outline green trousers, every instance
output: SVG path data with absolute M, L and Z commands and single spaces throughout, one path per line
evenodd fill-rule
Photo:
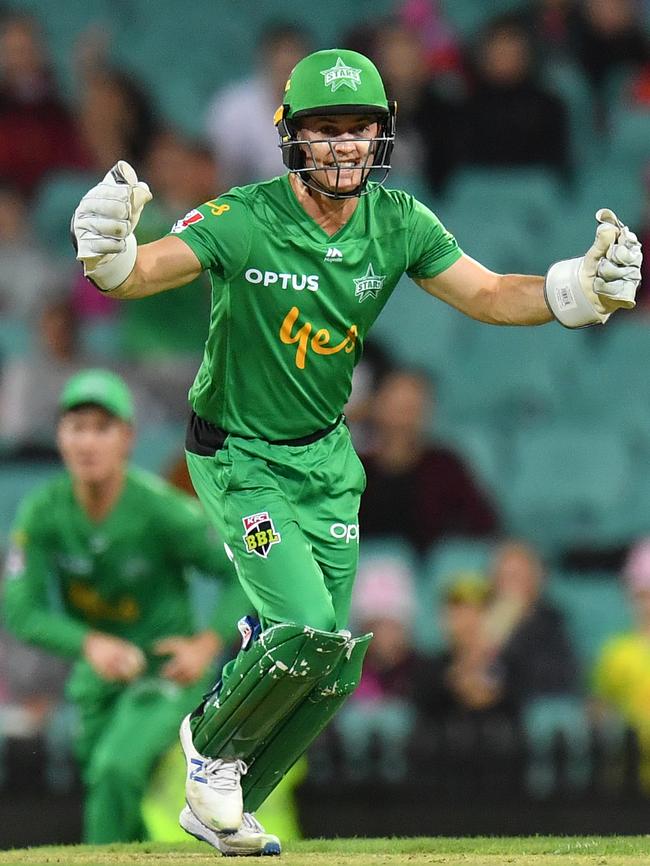
M 93 844 L 136 841 L 147 838 L 141 815 L 141 803 L 152 773 L 158 761 L 178 738 L 178 731 L 181 719 L 197 705 L 206 689 L 207 680 L 185 689 L 159 677 L 147 677 L 126 686 L 105 684 L 77 702 L 80 723 L 77 741 L 77 752 L 86 789 L 84 824 L 84 841 Z
M 196 491 L 209 516 L 226 542 L 245 593 L 257 611 L 263 627 L 289 622 L 332 632 L 347 625 L 353 583 L 358 561 L 358 510 L 360 497 L 365 485 L 365 473 L 352 445 L 347 427 L 341 422 L 332 432 L 312 444 L 301 446 L 287 446 L 229 436 L 214 456 L 201 456 L 187 452 L 188 467 Z

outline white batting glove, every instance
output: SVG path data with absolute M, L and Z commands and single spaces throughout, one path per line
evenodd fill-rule
M 576 328 L 599 323 L 604 324 L 612 313 L 620 308 L 631 308 L 635 306 L 635 295 L 641 278 L 640 269 L 642 258 L 641 246 L 635 234 L 617 218 L 613 211 L 601 208 L 596 214 L 598 224 L 595 241 L 584 257 L 557 262 L 549 268 L 546 278 L 545 288 L 546 300 L 554 316 L 566 327 Z
M 71 228 L 77 253 L 77 259 L 83 263 L 84 273 L 101 291 L 109 292 L 117 287 L 129 276 L 135 264 L 137 253 L 137 243 L 133 234 L 145 204 L 153 198 L 147 184 L 138 180 L 136 172 L 127 162 L 121 160 L 109 171 L 101 182 L 84 195 L 73 216 Z

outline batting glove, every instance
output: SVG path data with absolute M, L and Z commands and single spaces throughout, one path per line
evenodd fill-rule
M 145 204 L 153 198 L 147 184 L 138 180 L 135 170 L 125 161 L 119 161 L 106 175 L 101 182 L 84 195 L 73 216 L 71 229 L 77 254 L 76 258 L 83 263 L 84 273 L 101 291 L 109 292 L 124 282 L 134 268 L 137 254 L 137 243 L 133 233 Z
M 642 261 L 641 245 L 634 233 L 618 219 L 614 212 L 608 209 L 600 209 L 596 214 L 598 225 L 594 243 L 583 257 L 558 262 L 551 266 L 546 274 L 545 293 L 547 302 L 555 318 L 568 328 L 576 328 L 599 323 L 604 324 L 612 313 L 621 308 L 629 309 L 635 307 L 635 295 L 641 278 L 640 269 Z

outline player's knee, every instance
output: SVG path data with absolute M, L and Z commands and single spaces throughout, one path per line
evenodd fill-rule
M 300 617 L 296 624 L 309 627 L 323 631 L 329 631 L 334 632 L 336 629 L 336 616 L 333 606 L 324 606 L 320 609 L 306 612 Z

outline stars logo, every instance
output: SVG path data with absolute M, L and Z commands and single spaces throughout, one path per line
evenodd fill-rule
M 383 287 L 385 279 L 385 275 L 375 275 L 372 263 L 369 263 L 366 273 L 360 278 L 354 278 L 355 287 L 355 296 L 359 298 L 360 304 L 369 297 L 376 298 Z
M 331 88 L 331 92 L 335 93 L 338 89 L 344 85 L 355 91 L 361 83 L 360 75 L 361 69 L 354 68 L 346 65 L 340 56 L 334 66 L 320 72 L 324 77 L 324 85 Z

